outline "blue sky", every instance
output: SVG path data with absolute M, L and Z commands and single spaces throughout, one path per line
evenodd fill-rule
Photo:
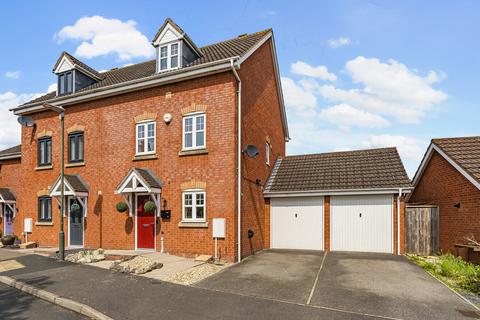
M 389 146 L 397 146 L 411 177 L 432 137 L 478 135 L 477 125 L 480 114 L 477 107 L 479 99 L 480 43 L 478 39 L 478 20 L 480 12 L 480 1 L 207 1 L 187 1 L 181 6 L 169 5 L 162 1 L 118 1 L 83 1 L 73 7 L 66 1 L 2 1 L 0 13 L 0 35 L 4 44 L 0 53 L 0 149 L 19 143 L 19 126 L 7 109 L 45 92 L 55 82 L 52 67 L 62 50 L 68 51 L 99 71 L 149 59 L 152 52 L 148 43 L 166 17 L 172 17 L 200 46 L 271 27 L 274 31 L 292 140 L 287 146 L 287 153 L 294 154 Z

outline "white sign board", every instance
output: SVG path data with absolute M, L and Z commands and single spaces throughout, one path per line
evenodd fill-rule
M 33 222 L 32 218 L 25 218 L 24 221 L 24 232 L 29 233 L 31 233 L 32 232 L 32 228 Z
M 213 229 L 212 227 L 213 233 L 213 238 L 225 238 L 226 234 L 225 236 L 226 231 L 225 228 L 225 218 L 214 218 L 213 221 Z

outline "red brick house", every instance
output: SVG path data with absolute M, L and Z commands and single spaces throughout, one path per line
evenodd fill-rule
M 14 233 L 13 226 L 14 228 L 14 219 L 16 215 L 16 195 L 19 190 L 20 185 L 20 181 L 19 177 L 21 161 L 21 146 L 17 146 L 0 151 L 0 233 L 5 235 Z
M 16 115 L 30 117 L 36 125 L 22 128 L 21 166 L 16 175 L 19 183 L 11 187 L 17 194 L 14 233 L 20 235 L 24 229 L 24 219 L 33 218 L 33 230 L 27 237 L 43 246 L 57 246 L 60 214 L 57 202 L 60 195 L 60 123 L 58 115 L 44 107 L 47 103 L 65 108 L 65 192 L 67 209 L 64 213 L 66 246 L 73 247 L 156 250 L 178 255 L 214 254 L 213 224 L 225 222 L 225 235 L 217 240 L 220 256 L 231 261 L 265 247 L 265 219 L 263 186 L 277 157 L 285 155 L 285 144 L 289 137 L 272 29 L 248 34 L 207 46 L 197 47 L 191 38 L 168 18 L 151 41 L 158 56 L 153 60 L 100 73 L 64 51 L 52 69 L 58 78 L 58 89 L 12 110 Z M 250 158 L 245 151 L 249 145 L 258 147 L 259 155 Z M 157 209 L 149 214 L 143 205 L 152 200 Z M 120 201 L 127 204 L 127 212 L 119 213 L 115 207 Z M 253 230 L 253 237 L 248 237 L 249 230 Z
M 439 210 L 439 230 L 440 248 L 442 252 L 455 252 L 454 244 L 465 242 L 465 237 L 473 236 L 480 240 L 480 136 L 472 137 L 433 139 L 415 175 L 413 182 L 415 188 L 407 202 L 414 204 L 426 204 L 438 206 Z

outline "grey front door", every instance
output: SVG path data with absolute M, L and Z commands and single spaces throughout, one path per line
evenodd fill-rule
M 69 199 L 69 212 L 70 236 L 69 234 L 70 240 L 70 246 L 83 246 L 83 220 L 84 210 L 81 204 L 77 200 L 73 199 Z M 77 204 L 80 206 L 80 210 L 76 211 L 72 210 L 73 204 Z
M 10 206 L 6 205 L 4 205 L 5 210 L 4 211 L 4 217 L 5 231 L 5 235 L 13 235 L 14 233 L 13 221 L 14 219 L 14 214 Z

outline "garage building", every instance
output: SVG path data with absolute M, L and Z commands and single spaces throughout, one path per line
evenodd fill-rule
M 412 187 L 396 148 L 377 149 L 290 156 L 277 160 L 265 187 L 264 193 L 266 200 L 266 244 L 275 249 L 290 249 L 375 252 L 398 254 L 403 252 L 404 224 L 404 196 L 411 191 Z M 396 202 L 400 194 L 400 203 Z

